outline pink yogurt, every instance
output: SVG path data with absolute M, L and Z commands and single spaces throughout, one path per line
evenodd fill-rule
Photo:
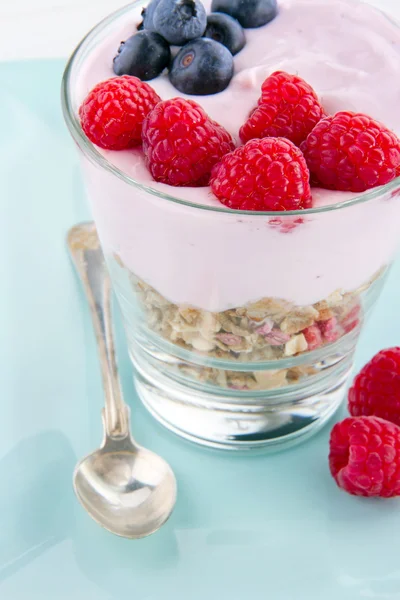
M 140 150 L 118 152 L 98 150 L 102 156 L 120 172 L 152 190 L 153 194 L 127 183 L 105 169 L 84 160 L 85 178 L 93 212 L 106 253 L 117 253 L 129 269 L 156 289 L 171 302 L 196 306 L 205 310 L 220 311 L 267 296 L 289 299 L 300 305 L 313 303 L 327 297 L 336 290 L 354 290 L 366 282 L 381 268 L 390 263 L 396 250 L 400 219 L 400 199 L 389 193 L 353 206 L 322 213 L 305 215 L 304 222 L 293 225 L 293 218 L 283 217 L 283 225 L 271 223 L 271 218 L 255 214 L 248 217 L 234 212 L 220 213 L 175 203 L 156 194 L 166 194 L 204 208 L 223 208 L 208 188 L 175 188 L 154 182 L 146 168 Z M 400 135 L 400 28 L 372 6 L 352 0 L 281 0 L 279 16 L 267 26 L 246 31 L 247 46 L 234 58 L 235 74 L 228 88 L 218 95 L 192 97 L 237 139 L 239 129 L 257 102 L 262 82 L 272 71 L 281 70 L 300 75 L 314 87 L 328 113 L 346 110 L 364 112 L 381 121 Z M 120 42 L 133 34 L 140 19 L 141 7 L 134 6 L 102 31 L 102 40 L 95 42 L 74 82 L 74 99 L 76 110 L 90 89 L 98 82 L 113 76 L 112 61 Z M 353 194 L 314 189 L 314 206 L 321 207 L 353 199 Z M 170 83 L 165 74 L 150 82 L 163 99 L 182 95 Z M 210 1 L 206 0 L 204 4 L 209 12 Z

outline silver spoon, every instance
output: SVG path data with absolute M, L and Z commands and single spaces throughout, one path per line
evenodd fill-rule
M 129 538 L 138 538 L 146 536 L 158 530 L 170 516 L 176 501 L 176 481 L 170 466 L 159 456 L 135 443 L 130 433 L 130 412 L 123 399 L 116 362 L 111 314 L 111 285 L 94 223 L 83 223 L 70 228 L 67 239 L 69 250 L 83 285 L 89 305 L 96 337 L 102 373 L 105 401 L 103 412 L 104 440 L 102 446 L 79 462 L 74 473 L 74 488 L 79 501 L 94 520 L 112 533 Z

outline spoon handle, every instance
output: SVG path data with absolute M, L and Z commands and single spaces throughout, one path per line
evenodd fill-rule
M 129 428 L 128 408 L 124 402 L 118 374 L 118 370 L 116 361 L 113 329 L 111 313 L 111 284 L 95 227 L 93 223 L 84 223 L 71 228 L 67 237 L 68 247 L 75 266 L 82 282 L 89 306 L 96 337 L 101 368 L 105 398 L 105 406 L 104 417 L 107 438 L 124 438 L 130 435 Z

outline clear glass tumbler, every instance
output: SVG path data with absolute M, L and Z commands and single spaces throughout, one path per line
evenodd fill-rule
M 80 131 L 75 83 L 88 55 L 130 11 L 133 4 L 110 16 L 89 33 L 70 59 L 63 81 L 63 106 L 66 123 L 79 148 L 88 196 L 115 290 L 122 311 L 138 394 L 146 407 L 158 421 L 181 436 L 208 446 L 236 449 L 264 446 L 274 448 L 293 444 L 316 432 L 333 414 L 343 400 L 358 336 L 381 290 L 398 244 L 400 216 L 400 179 L 346 202 L 298 212 L 274 213 L 245 212 L 187 202 L 139 184 L 112 165 Z

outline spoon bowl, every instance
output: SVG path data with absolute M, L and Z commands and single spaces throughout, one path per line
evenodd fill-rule
M 132 446 L 130 440 L 125 440 L 123 447 L 119 441 L 117 448 L 108 443 L 102 448 L 92 453 L 80 461 L 74 472 L 74 486 L 76 494 L 81 503 L 94 520 L 113 533 L 124 537 L 135 538 L 144 537 L 158 530 L 169 517 L 175 504 L 176 492 L 175 478 L 168 464 L 156 454 L 139 446 Z

